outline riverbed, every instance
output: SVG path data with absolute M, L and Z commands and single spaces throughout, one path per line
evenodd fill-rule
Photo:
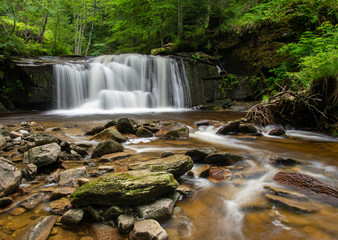
M 230 181 L 216 182 L 197 176 L 204 164 L 195 164 L 190 175 L 184 175 L 178 182 L 191 188 L 192 196 L 180 199 L 175 208 L 174 215 L 171 220 L 161 223 L 166 230 L 170 239 L 204 240 L 209 239 L 284 239 L 335 239 L 338 235 L 338 201 L 331 202 L 311 197 L 308 202 L 315 210 L 310 212 L 288 207 L 266 198 L 265 186 L 277 186 L 272 177 L 279 171 L 293 171 L 309 175 L 337 189 L 338 185 L 337 159 L 338 153 L 338 139 L 317 132 L 299 131 L 287 127 L 286 136 L 281 137 L 271 136 L 267 134 L 274 126 L 261 128 L 262 136 L 231 135 L 227 136 L 215 134 L 222 124 L 244 117 L 245 112 L 227 111 L 220 112 L 208 111 L 173 111 L 168 113 L 163 112 L 140 114 L 110 114 L 80 115 L 45 112 L 5 115 L 0 116 L 0 124 L 9 126 L 9 131 L 18 128 L 23 121 L 32 122 L 47 129 L 59 127 L 59 130 L 50 132 L 59 138 L 70 142 L 98 144 L 84 136 L 84 132 L 96 126 L 101 126 L 112 120 L 116 120 L 121 117 L 130 117 L 141 123 L 164 120 L 169 121 L 176 121 L 189 126 L 190 136 L 188 140 L 161 140 L 157 138 L 131 139 L 124 144 L 125 149 L 134 153 L 129 157 L 114 161 L 110 165 L 123 170 L 129 163 L 159 158 L 162 152 L 170 151 L 176 154 L 183 154 L 189 150 L 202 147 L 215 147 L 218 152 L 229 152 L 243 156 L 245 160 L 241 171 L 234 172 Z M 18 232 L 38 217 L 49 214 L 48 200 L 44 200 L 37 208 L 17 215 L 9 212 L 0 215 L 0 239 L 14 239 Z M 85 239 L 89 234 L 86 224 L 75 228 L 63 228 L 61 224 L 56 224 L 49 239 Z M 274 155 L 282 156 L 299 160 L 307 164 L 304 166 L 296 166 L 280 169 L 269 164 L 269 158 Z M 27 182 L 20 187 L 31 193 L 50 186 L 46 186 L 43 176 L 38 176 L 35 181 Z M 67 168 L 83 166 L 83 161 L 65 161 L 63 165 Z M 207 120 L 212 123 L 208 126 L 196 126 L 196 121 Z M 104 165 L 108 163 L 98 163 Z

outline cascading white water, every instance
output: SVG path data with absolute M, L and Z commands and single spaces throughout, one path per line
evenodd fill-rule
M 57 109 L 74 109 L 79 108 L 87 111 L 94 110 L 148 109 L 165 108 L 186 108 L 191 106 L 189 83 L 185 71 L 183 61 L 179 62 L 172 58 L 168 57 L 150 56 L 135 54 L 125 54 L 119 55 L 101 56 L 93 59 L 86 64 L 59 64 L 54 66 L 54 72 L 57 84 Z

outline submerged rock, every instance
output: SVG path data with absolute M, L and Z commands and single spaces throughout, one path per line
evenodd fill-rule
M 285 197 L 269 194 L 264 195 L 271 201 L 276 202 L 283 205 L 284 206 L 298 210 L 305 212 L 313 212 L 317 210 L 319 209 L 317 208 L 310 203 L 304 201 L 300 201 L 296 199 L 285 198 Z
M 21 182 L 22 178 L 22 171 L 14 166 L 11 162 L 5 159 L 0 157 L 0 198 L 9 194 L 17 188 Z
M 157 221 L 150 219 L 152 220 L 146 220 L 140 221 L 135 223 L 134 226 L 133 230 L 129 233 L 129 239 L 132 240 L 169 240 L 168 236 L 166 232 L 160 225 Z
M 136 212 L 138 213 L 139 217 L 146 219 L 153 219 L 159 221 L 163 221 L 168 220 L 172 217 L 174 208 L 174 202 L 169 198 L 163 198 L 152 203 L 145 205 L 141 205 L 137 207 L 136 208 Z
M 236 162 L 243 161 L 244 159 L 244 157 L 230 153 L 224 152 L 220 152 L 222 153 L 217 153 L 211 154 L 206 157 L 203 162 L 206 164 L 213 164 L 221 166 L 227 166 L 235 164 Z
M 16 239 L 30 239 L 43 240 L 47 239 L 57 219 L 57 216 L 41 216 L 33 223 L 27 227 L 23 230 L 19 234 Z
M 124 151 L 124 147 L 120 144 L 117 142 L 113 140 L 109 140 L 99 143 L 93 152 L 92 157 L 94 158 L 98 158 L 106 154 L 114 153 L 118 152 L 122 152 Z
M 178 186 L 177 182 L 172 174 L 165 172 L 152 172 L 145 170 L 139 171 L 132 171 L 120 173 L 109 173 L 83 185 L 70 195 L 70 199 L 73 206 L 79 207 L 93 204 L 107 206 L 118 205 L 122 206 L 140 204 L 148 202 L 158 197 L 173 193 Z
M 38 168 L 41 167 L 51 165 L 57 163 L 59 159 L 59 157 L 61 153 L 61 147 L 56 143 L 51 143 L 45 145 L 34 147 L 24 154 L 24 163 L 31 163 L 35 164 Z
M 299 173 L 293 172 L 279 172 L 274 176 L 273 180 L 282 185 L 296 189 L 304 193 L 321 199 L 327 201 L 337 204 L 338 192 L 336 188 L 332 186 L 327 185 L 327 184 L 322 182 L 311 176 Z
M 209 174 L 208 179 L 213 182 L 218 182 L 227 180 L 231 180 L 232 176 L 232 174 L 230 170 L 226 168 L 222 167 L 211 167 L 209 171 Z
M 91 138 L 91 139 L 98 140 L 113 140 L 119 143 L 126 142 L 127 140 L 115 127 L 111 127 L 106 129 L 105 129 L 101 132 L 97 134 L 92 137 Z
M 199 163 L 203 162 L 205 158 L 209 155 L 217 152 L 217 150 L 213 147 L 204 147 L 200 148 L 187 151 L 185 154 L 186 155 L 190 156 L 195 163 Z
M 302 161 L 285 157 L 277 156 L 271 156 L 269 160 L 269 164 L 270 164 L 276 167 L 289 166 L 302 165 L 306 165 L 306 163 L 302 162 Z
M 192 159 L 188 156 L 187 155 L 177 154 L 178 155 L 174 155 L 164 158 L 163 158 L 147 161 L 140 163 L 130 164 L 129 167 L 130 170 L 148 169 L 153 172 L 160 171 L 166 171 L 173 174 L 175 177 L 179 177 L 183 175 L 193 167 L 193 163 Z

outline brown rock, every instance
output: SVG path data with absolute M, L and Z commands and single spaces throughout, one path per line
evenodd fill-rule
M 98 240 L 122 240 L 124 239 L 119 233 L 117 228 L 114 228 L 110 226 L 106 225 L 102 223 L 92 223 L 90 226 L 90 232 L 93 237 Z
M 76 190 L 75 188 L 67 187 L 61 187 L 56 189 L 51 193 L 51 194 L 49 198 L 50 201 L 53 201 L 69 195 L 75 191 Z
M 200 169 L 199 172 L 198 176 L 201 178 L 207 178 L 209 176 L 210 168 L 212 166 L 208 165 L 206 165 Z
M 40 217 L 33 223 L 21 231 L 16 239 L 27 239 L 42 240 L 46 240 L 50 234 L 51 230 L 55 223 L 58 217 L 54 216 L 43 216 L 41 217 Z
M 72 208 L 72 206 L 69 199 L 64 197 L 64 198 L 59 199 L 55 201 L 50 202 L 51 211 L 53 214 L 62 215 L 68 211 L 68 210 Z
M 130 240 L 165 240 L 169 239 L 167 234 L 166 232 L 160 225 L 157 221 L 153 220 L 144 220 L 142 221 L 136 222 L 132 231 L 130 232 L 129 237 Z
M 226 168 L 222 167 L 211 167 L 210 170 L 208 179 L 213 182 L 218 182 L 227 180 L 231 180 L 232 176 L 232 174 L 230 170 Z

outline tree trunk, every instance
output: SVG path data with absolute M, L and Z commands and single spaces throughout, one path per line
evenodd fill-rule
M 178 40 L 181 40 L 183 37 L 183 11 L 182 0 L 178 0 Z
M 85 54 L 86 57 L 88 54 L 89 49 L 91 44 L 93 29 L 94 29 L 94 25 L 96 13 L 96 0 L 94 0 L 93 14 L 93 18 L 90 31 L 89 36 L 88 42 Z
M 48 14 L 46 14 L 44 20 L 41 32 L 40 33 L 38 36 L 38 42 L 43 43 L 43 36 L 45 32 L 46 27 L 48 20 Z

